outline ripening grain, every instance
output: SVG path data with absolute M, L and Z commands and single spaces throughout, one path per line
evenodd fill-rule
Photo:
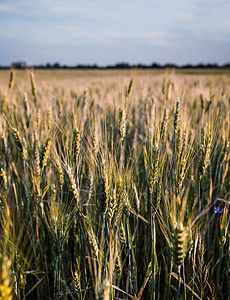
M 227 299 L 230 295 L 230 255 L 229 216 L 230 190 L 229 149 L 230 129 L 229 125 L 230 99 L 230 73 L 189 74 L 169 72 L 121 71 L 31 71 L 0 71 L 0 233 L 1 237 L 0 254 L 0 299 L 7 299 L 174 299 Z

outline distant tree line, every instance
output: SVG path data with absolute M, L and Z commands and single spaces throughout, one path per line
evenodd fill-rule
M 218 65 L 217 63 L 213 63 L 203 64 L 201 63 L 196 65 L 190 64 L 179 66 L 175 64 L 170 63 L 164 64 L 153 63 L 149 65 L 141 64 L 130 64 L 125 62 L 119 63 L 112 65 L 103 66 L 99 66 L 96 64 L 78 64 L 74 66 L 72 66 L 62 65 L 57 62 L 52 64 L 48 63 L 44 65 L 43 64 L 37 65 L 29 65 L 22 61 L 18 61 L 20 62 L 14 62 L 9 66 L 0 66 L 0 69 L 8 69 L 12 68 L 17 69 L 25 69 L 29 68 L 40 69 L 135 69 L 163 69 L 167 68 L 174 69 L 228 69 L 230 68 L 230 63 L 227 63 L 223 65 Z

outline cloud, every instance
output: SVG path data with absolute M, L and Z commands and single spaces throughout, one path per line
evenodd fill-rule
M 12 6 L 10 6 L 6 3 L 0 3 L 0 14 L 7 13 L 12 13 L 14 10 L 10 7 Z
M 170 37 L 168 32 L 166 31 L 160 30 L 157 30 L 153 31 L 147 31 L 142 37 L 143 40 L 150 45 L 160 46 L 165 47 L 173 47 L 174 45 L 174 44 Z
M 94 1 L 90 0 L 86 1 L 76 1 L 68 0 L 64 1 L 56 0 L 44 0 L 36 1 L 22 0 L 14 1 L 10 1 L 5 3 L 0 4 L 0 14 L 6 14 L 11 15 L 16 17 L 35 18 L 43 18 L 41 19 L 49 18 L 54 19 L 77 18 L 95 20 L 114 19 L 118 17 L 128 20 L 131 15 L 126 13 L 128 11 L 123 10 L 121 4 L 120 6 L 115 3 L 108 4 L 105 0 L 100 1 L 96 0 Z M 135 10 L 135 6 L 130 7 Z
M 226 48 L 226 44 L 230 39 L 230 30 L 229 13 L 230 5 L 227 1 L 207 0 L 180 0 L 176 1 L 166 0 L 162 1 L 150 0 L 141 1 L 137 0 L 118 0 L 114 1 L 102 0 L 41 0 L 37 1 L 25 0 L 0 0 L 0 37 L 2 42 L 7 42 L 17 53 L 17 45 L 21 45 L 21 53 L 24 45 L 25 51 L 39 55 L 39 49 L 42 49 L 42 55 L 46 56 L 46 49 L 55 53 L 67 53 L 67 48 L 71 49 L 72 53 L 86 49 L 92 49 L 91 57 L 96 49 L 100 49 L 99 54 L 104 55 L 105 51 L 109 49 L 114 57 L 120 57 L 126 53 L 126 58 L 131 52 L 140 55 L 146 51 L 146 55 L 159 52 L 159 57 L 165 56 L 167 61 L 174 53 L 180 53 L 180 49 L 188 47 L 186 57 L 194 54 L 195 48 L 200 54 L 198 44 L 204 45 L 215 44 Z M 207 45 L 206 52 L 210 50 Z M 81 54 L 86 58 L 86 53 Z M 7 48 L 5 52 L 7 57 Z
M 175 19 L 179 21 L 185 22 L 189 22 L 195 19 L 195 14 L 193 13 L 186 12 L 182 13 L 184 12 L 180 13 L 180 11 L 176 16 L 175 14 Z

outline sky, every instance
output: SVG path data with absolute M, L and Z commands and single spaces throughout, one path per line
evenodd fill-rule
M 0 65 L 7 65 L 17 61 L 24 61 L 28 64 L 42 64 L 58 62 L 63 65 L 94 64 L 102 66 L 124 62 L 135 64 L 139 63 L 150 64 L 155 62 L 160 64 L 173 63 L 180 65 L 189 63 L 193 64 L 204 63 L 217 63 L 221 65 L 230 62 L 230 0 L 99 0 L 0 0 Z

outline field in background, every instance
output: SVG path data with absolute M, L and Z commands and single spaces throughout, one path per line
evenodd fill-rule
M 230 72 L 221 70 L 180 70 L 174 71 L 126 70 L 98 70 L 94 71 L 62 70 L 9 71 L 0 71 L 0 222 L 0 298 L 5 299 L 96 299 L 226 299 L 230 296 L 230 238 L 229 234 L 230 172 L 229 168 L 230 108 Z
M 76 78 L 102 78 L 111 77 L 117 79 L 121 77 L 125 77 L 132 78 L 136 76 L 141 77 L 145 76 L 150 77 L 158 75 L 172 74 L 177 75 L 210 76 L 214 75 L 221 76 L 230 76 L 230 69 L 170 69 L 166 70 L 162 69 L 158 70 L 148 70 L 150 69 L 142 70 L 133 69 L 125 70 L 117 69 L 111 70 L 79 70 L 61 69 L 57 70 L 53 70 L 33 70 L 36 74 L 36 78 L 38 77 L 42 80 L 64 80 Z M 15 72 L 20 75 L 15 77 L 15 81 L 23 81 L 31 71 L 30 69 L 26 70 L 16 70 Z M 1 85 L 4 81 L 4 83 L 8 84 L 9 78 L 9 70 L 0 70 Z

